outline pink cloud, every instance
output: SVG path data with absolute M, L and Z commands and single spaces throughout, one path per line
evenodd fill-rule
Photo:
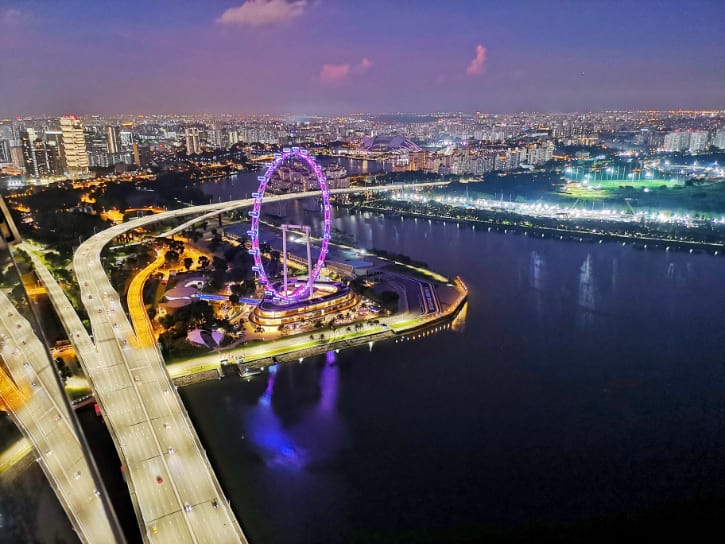
M 282 22 L 296 18 L 302 15 L 305 11 L 308 4 L 307 0 L 247 0 L 239 6 L 227 9 L 216 21 L 223 24 L 235 24 L 253 26 L 262 26 Z
M 467 67 L 466 72 L 469 75 L 478 75 L 483 73 L 485 69 L 486 53 L 486 48 L 480 44 L 476 46 L 476 53 L 474 58 Z
M 325 84 L 338 84 L 343 82 L 348 79 L 351 75 L 360 75 L 372 68 L 373 62 L 365 56 L 359 63 L 352 65 L 348 63 L 342 64 L 324 64 L 320 72 L 320 81 Z
M 364 57 L 361 61 L 356 67 L 359 72 L 362 73 L 368 70 L 373 66 L 373 62 L 366 57 Z
M 337 65 L 329 64 L 323 64 L 320 74 L 320 82 L 327 84 L 337 84 L 346 80 L 350 74 L 351 70 L 350 64 L 341 64 Z

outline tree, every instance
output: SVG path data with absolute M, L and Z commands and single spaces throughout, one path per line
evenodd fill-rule
M 205 269 L 209 267 L 210 261 L 208 257 L 204 255 L 200 255 L 198 259 L 199 264 L 200 268 Z
M 216 251 L 221 244 L 221 237 L 217 234 L 212 237 L 209 243 L 209 249 L 212 251 Z
M 167 263 L 177 263 L 179 260 L 180 255 L 179 254 L 176 250 L 171 249 L 166 251 L 164 258 Z
M 238 304 L 239 302 L 239 296 L 236 294 L 233 293 L 229 295 L 229 299 L 230 303 L 234 304 Z
M 184 266 L 187 271 L 190 270 L 190 269 L 193 264 L 193 259 L 190 257 L 186 257 L 183 261 Z
M 62 358 L 59 357 L 55 359 L 55 363 L 62 380 L 64 384 L 72 375 L 71 369 L 67 366 L 65 362 Z

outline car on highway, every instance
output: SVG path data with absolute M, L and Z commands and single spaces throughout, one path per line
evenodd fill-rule
M 157 484 L 160 484 L 164 481 L 161 475 L 158 475 L 156 478 L 156 480 Z

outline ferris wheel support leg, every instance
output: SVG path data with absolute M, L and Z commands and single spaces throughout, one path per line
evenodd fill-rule
M 288 290 L 288 280 L 287 257 L 287 232 L 286 225 L 283 225 L 282 230 L 283 259 L 283 282 L 284 296 L 287 296 Z
M 310 231 L 309 227 L 306 231 L 307 260 L 308 280 L 307 278 L 308 286 L 308 298 L 312 298 L 312 263 L 311 258 L 310 235 Z

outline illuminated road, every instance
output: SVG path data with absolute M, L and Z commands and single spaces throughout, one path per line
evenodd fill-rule
M 31 454 L 33 451 L 33 446 L 28 439 L 23 436 L 23 437 L 13 444 L 0 454 L 0 475 L 9 470 L 22 460 L 27 455 Z M 0 375 L 4 375 L 4 371 L 0 371 Z M 1 380 L 6 376 L 2 376 Z
M 247 542 L 245 537 L 221 489 L 180 399 L 167 374 L 162 357 L 157 347 L 145 347 L 140 344 L 128 319 L 123 312 L 118 295 L 112 288 L 101 263 L 101 250 L 116 237 L 130 230 L 167 219 L 205 213 L 209 216 L 238 208 L 252 206 L 252 198 L 222 204 L 212 204 L 177 210 L 140 218 L 110 228 L 86 240 L 75 252 L 73 266 L 80 286 L 82 302 L 87 309 L 95 341 L 95 348 L 68 300 L 42 264 L 34 259 L 37 270 L 74 344 L 125 467 L 126 478 L 145 541 L 179 544 L 189 542 Z M 367 188 L 338 189 L 329 192 L 339 194 L 366 191 L 383 191 L 412 188 L 411 184 Z M 315 196 L 317 192 L 272 196 L 269 201 Z M 182 225 L 166 235 L 182 230 L 186 226 Z M 418 184 L 422 187 L 440 184 Z
M 154 273 L 165 261 L 165 257 L 163 252 L 159 252 L 155 260 L 138 273 L 134 277 L 129 286 L 127 296 L 127 304 L 128 312 L 136 334 L 137 339 L 140 345 L 146 347 L 152 347 L 156 346 L 156 340 L 151 322 L 146 311 L 143 296 L 143 292 L 144 286 L 150 275 Z
M 201 221 L 215 217 L 220 213 L 244 207 L 251 207 L 255 199 L 244 199 L 220 204 L 205 205 L 175 211 L 180 212 L 194 209 L 208 212 L 203 215 L 195 218 L 166 232 L 162 236 L 169 237 L 182 231 Z M 426 188 L 445 186 L 451 182 L 432 182 L 412 184 L 391 184 L 382 186 L 366 187 L 355 187 L 329 190 L 329 194 L 333 195 L 342 194 L 350 194 L 364 192 L 380 192 Z M 307 192 L 265 196 L 264 201 L 268 203 L 320 196 L 322 191 L 309 191 Z M 163 215 L 175 212 L 167 212 Z
M 46 286 L 63 324 L 68 330 L 125 467 L 125 475 L 144 538 L 147 542 L 165 542 L 178 544 L 182 542 L 247 542 L 221 491 L 180 401 L 163 368 L 158 363 L 156 350 L 139 347 L 115 292 L 102 290 L 107 277 L 97 278 L 97 290 L 81 289 L 92 322 L 96 347 L 91 341 L 70 303 L 45 267 L 34 257 L 34 263 L 40 279 Z M 78 278 L 82 286 L 86 281 L 81 270 Z
M 37 459 L 81 541 L 85 542 L 102 543 L 118 541 L 93 477 L 93 472 L 71 421 L 71 416 L 53 369 L 51 361 L 44 346 L 37 337 L 30 324 L 17 310 L 6 296 L 0 292 L 0 355 L 9 373 L 0 382 L 0 398 L 5 406 L 10 409 L 18 426 L 34 447 Z

